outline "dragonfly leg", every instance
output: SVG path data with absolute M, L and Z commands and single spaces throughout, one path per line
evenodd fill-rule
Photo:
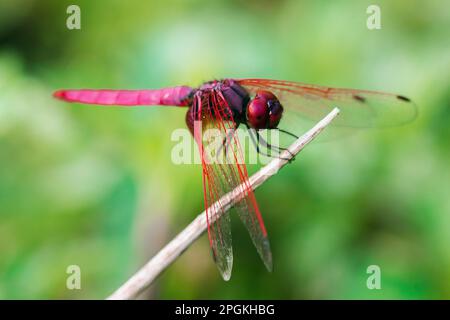
M 248 129 L 251 140 L 254 145 L 255 149 L 256 149 L 257 153 L 268 157 L 276 158 L 275 156 L 269 155 L 261 150 L 259 144 L 260 144 L 259 141 L 257 141 L 253 133 L 253 129 Z
M 281 132 L 291 136 L 297 139 L 299 138 L 298 136 L 288 131 L 281 129 L 277 128 L 277 130 Z
M 267 144 L 264 144 L 260 142 L 260 139 L 262 139 L 258 133 L 254 134 L 253 129 L 249 129 L 249 134 L 252 141 L 256 149 L 257 153 L 268 157 L 281 159 L 290 161 L 290 159 L 272 155 L 265 152 L 260 149 L 260 145 L 265 146 L 267 150 Z M 256 138 L 255 136 L 256 134 Z
M 271 150 L 275 150 L 279 153 L 282 151 L 287 151 L 291 156 L 291 158 L 290 159 L 284 158 L 281 159 L 288 160 L 291 162 L 295 159 L 295 156 L 286 148 L 278 146 L 273 145 L 269 143 L 263 138 L 261 136 L 257 130 L 256 132 L 258 143 L 261 142 L 262 145 L 266 147 L 266 149 Z

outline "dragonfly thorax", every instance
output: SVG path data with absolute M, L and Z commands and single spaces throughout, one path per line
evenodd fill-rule
M 201 86 L 197 93 L 203 97 L 208 96 L 206 100 L 211 101 L 211 95 L 219 95 L 218 100 L 226 100 L 226 104 L 230 110 L 233 118 L 237 125 L 244 124 L 248 127 L 255 129 L 276 129 L 279 123 L 283 112 L 283 108 L 277 97 L 271 91 L 257 90 L 255 97 L 251 98 L 249 94 L 237 81 L 230 79 L 208 82 Z

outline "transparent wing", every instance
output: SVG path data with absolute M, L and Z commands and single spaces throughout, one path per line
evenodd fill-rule
M 304 84 L 295 82 L 259 79 L 243 79 L 237 81 L 252 95 L 261 89 L 272 91 L 278 98 L 285 109 L 280 127 L 284 122 L 295 121 L 319 121 L 335 107 L 339 107 L 341 111 L 339 116 L 334 120 L 332 125 L 337 126 L 364 128 L 365 127 L 383 127 L 399 125 L 409 122 L 415 119 L 417 115 L 417 106 L 409 99 L 400 95 L 364 90 L 340 89 Z
M 231 275 L 233 257 L 229 215 L 216 208 L 212 210 L 209 207 L 227 193 L 240 186 L 243 195 L 240 201 L 233 206 L 249 232 L 253 242 L 264 263 L 268 269 L 272 271 L 272 258 L 266 230 L 254 195 L 248 182 L 248 176 L 239 142 L 234 132 L 236 125 L 232 117 L 232 113 L 223 97 L 220 92 L 193 102 L 200 106 L 196 119 L 201 121 L 202 133 L 200 137 L 195 133 L 197 141 L 201 141 L 200 151 L 202 158 L 205 204 L 208 223 L 208 233 L 214 259 L 224 279 L 228 280 Z M 225 208 L 227 203 L 221 203 Z M 216 217 L 220 213 L 220 218 Z

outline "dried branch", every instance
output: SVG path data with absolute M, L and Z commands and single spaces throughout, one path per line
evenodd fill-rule
M 132 299 L 136 297 L 146 288 L 171 264 L 207 229 L 206 213 L 204 212 L 199 215 L 182 231 L 171 241 L 164 247 L 149 261 L 110 296 L 106 299 L 117 300 Z M 335 108 L 311 129 L 298 139 L 286 150 L 281 154 L 280 158 L 274 159 L 249 178 L 249 182 L 252 189 L 255 189 L 276 173 L 293 158 L 324 129 L 339 113 L 339 109 Z M 220 206 L 224 208 L 218 212 L 225 212 L 241 199 L 243 195 L 242 190 L 242 186 L 238 186 L 233 190 L 225 195 L 217 202 L 210 207 L 216 212 Z

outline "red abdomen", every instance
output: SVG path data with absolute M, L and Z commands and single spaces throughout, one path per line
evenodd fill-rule
M 178 87 L 173 87 L 154 90 L 110 90 L 106 89 L 94 90 L 90 89 L 72 90 L 58 90 L 53 95 L 57 98 L 69 102 L 74 102 L 90 104 L 107 105 L 135 106 L 144 105 L 161 105 L 184 106 L 188 104 L 189 97 L 193 90 L 193 89 L 187 86 L 176 86 Z

